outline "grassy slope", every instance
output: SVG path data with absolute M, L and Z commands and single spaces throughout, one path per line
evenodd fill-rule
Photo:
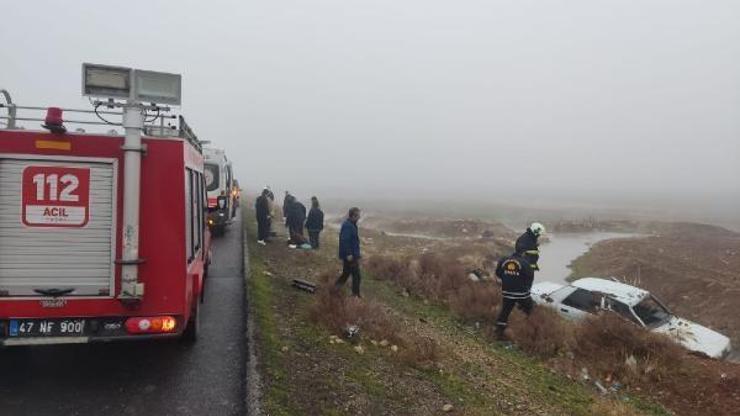
M 386 284 L 366 277 L 363 282 L 364 297 L 381 301 L 409 330 L 434 339 L 447 353 L 435 367 L 419 367 L 402 362 L 390 351 L 364 342 L 365 353 L 359 354 L 348 344 L 329 344 L 328 337 L 332 334 L 309 321 L 308 310 L 314 297 L 289 287 L 289 279 L 300 273 L 310 276 L 331 263 L 337 238 L 329 230 L 321 256 L 314 253 L 290 252 L 279 241 L 268 247 L 249 245 L 251 272 L 249 281 L 250 307 L 257 323 L 257 350 L 265 383 L 263 405 L 267 415 L 323 414 L 438 414 L 447 402 L 455 406 L 454 414 L 488 415 L 495 414 L 548 414 L 589 415 L 602 408 L 616 409 L 624 406 L 605 406 L 602 400 L 595 399 L 591 390 L 551 372 L 534 360 L 516 351 L 493 345 L 478 333 L 456 321 L 445 308 L 413 298 L 404 297 Z M 250 211 L 244 210 L 249 234 L 254 235 L 254 222 Z M 636 414 L 627 408 L 621 414 Z

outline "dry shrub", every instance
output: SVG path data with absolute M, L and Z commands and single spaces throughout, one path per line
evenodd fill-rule
M 636 381 L 649 382 L 657 382 L 676 376 L 677 372 L 685 371 L 680 367 L 686 360 L 687 351 L 664 335 L 652 333 L 636 326 L 613 313 L 604 313 L 585 320 L 577 324 L 575 335 L 578 341 L 574 348 L 574 353 L 579 359 L 588 362 L 597 375 L 612 374 L 624 382 Z M 635 358 L 637 365 L 630 366 L 627 361 L 630 356 Z
M 428 337 L 423 337 L 417 336 L 415 337 L 405 337 L 403 344 L 402 342 L 403 348 L 399 353 L 399 357 L 405 362 L 411 365 L 425 368 L 433 366 L 439 358 L 440 354 L 440 350 L 438 344 L 432 339 Z
M 344 296 L 340 293 L 327 289 L 327 285 L 323 285 L 317 292 L 315 301 L 310 310 L 310 318 L 336 334 L 343 334 L 349 325 L 359 325 L 363 337 L 376 340 L 386 340 L 399 347 L 398 358 L 412 365 L 425 366 L 432 365 L 439 357 L 439 347 L 432 339 L 421 337 L 410 331 L 406 331 L 401 327 L 400 323 L 391 316 L 386 307 L 376 301 Z M 332 275 L 326 274 L 321 276 L 318 280 L 326 282 Z
M 546 358 L 552 357 L 570 350 L 575 342 L 574 325 L 560 317 L 556 311 L 545 307 L 535 307 L 529 317 L 523 314 L 512 313 L 511 320 L 512 327 L 510 334 L 514 342 L 523 350 L 531 354 Z
M 342 334 L 349 325 L 359 325 L 363 334 L 374 339 L 386 339 L 390 342 L 397 344 L 402 343 L 401 331 L 397 323 L 389 315 L 384 306 L 375 301 L 343 296 L 342 294 L 334 292 L 330 289 L 323 288 L 316 292 L 316 301 L 312 306 L 310 313 L 311 319 L 315 322 L 322 324 L 333 333 Z
M 376 279 L 397 282 L 403 281 L 410 272 L 409 267 L 409 263 L 407 260 L 386 256 L 372 256 L 366 262 L 365 267 Z
M 496 316 L 496 310 L 501 298 L 500 287 L 492 282 L 474 282 L 469 279 L 467 271 L 460 262 L 451 257 L 437 254 L 428 253 L 420 256 L 416 259 L 401 259 L 384 256 L 374 256 L 368 261 L 367 269 L 377 280 L 392 281 L 410 293 L 447 304 L 454 313 L 467 320 L 493 320 Z
M 468 280 L 461 283 L 457 290 L 447 294 L 447 302 L 451 310 L 464 319 L 468 320 L 485 321 L 494 321 L 498 312 L 497 308 L 501 299 L 501 291 L 499 286 L 489 282 L 475 282 Z

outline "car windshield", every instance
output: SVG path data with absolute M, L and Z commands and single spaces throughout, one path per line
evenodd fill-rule
M 213 191 L 218 189 L 219 185 L 219 172 L 218 165 L 212 164 L 205 164 L 205 174 L 206 188 L 208 192 Z
M 638 304 L 634 306 L 634 311 L 647 327 L 653 328 L 662 325 L 670 319 L 671 315 L 664 307 L 651 296 L 649 296 Z

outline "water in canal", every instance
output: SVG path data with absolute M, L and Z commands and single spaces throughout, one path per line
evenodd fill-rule
M 590 232 L 586 233 L 562 233 L 558 234 L 548 233 L 549 241 L 540 245 L 540 261 L 539 259 L 540 270 L 536 275 L 536 281 L 548 281 L 563 284 L 572 271 L 569 266 L 572 261 L 588 251 L 593 244 L 603 240 L 619 238 L 627 238 L 640 236 L 636 234 L 607 232 Z

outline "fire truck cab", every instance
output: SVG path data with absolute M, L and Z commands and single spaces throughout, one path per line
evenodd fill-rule
M 23 107 L 9 103 L 1 105 L 10 111 L 0 129 L 0 346 L 72 343 L 160 337 L 184 337 L 192 340 L 197 336 L 199 311 L 210 257 L 210 234 L 206 224 L 207 204 L 203 157 L 200 142 L 180 116 L 178 126 L 144 126 L 139 147 L 131 146 L 127 136 L 131 127 L 124 116 L 125 135 L 112 131 L 107 134 L 67 133 L 65 125 L 83 121 L 65 120 L 59 108 L 50 108 L 45 119 L 17 117 L 17 110 L 39 110 L 39 107 Z M 128 191 L 138 195 L 134 223 L 127 217 L 125 195 L 128 180 L 139 184 Z M 47 130 L 27 130 L 14 126 L 18 120 L 41 120 Z M 96 105 L 96 115 L 107 114 L 107 122 L 122 112 L 99 110 Z M 145 106 L 133 111 L 143 111 L 144 120 L 154 110 Z M 137 152 L 138 163 L 131 164 L 127 153 Z

